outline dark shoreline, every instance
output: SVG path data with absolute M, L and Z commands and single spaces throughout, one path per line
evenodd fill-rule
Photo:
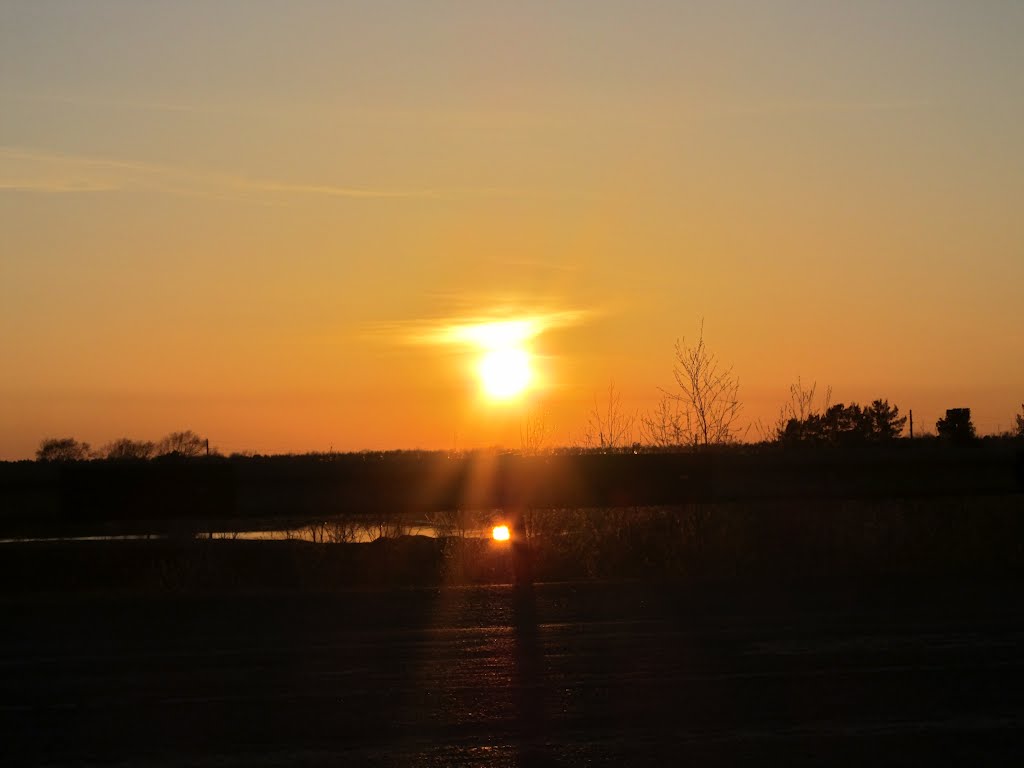
M 974 540 L 964 540 L 964 525 L 930 526 L 930 540 L 846 542 L 830 534 L 796 541 L 751 539 L 749 530 L 709 530 L 699 544 L 692 538 L 654 543 L 665 531 L 654 525 L 632 529 L 614 526 L 589 536 L 536 537 L 527 551 L 530 577 L 537 582 L 590 582 L 627 581 L 684 588 L 742 592 L 775 591 L 795 595 L 905 586 L 919 591 L 1024 582 L 1024 542 L 1018 534 L 1020 514 L 1000 516 L 989 526 L 968 518 L 966 528 Z M 238 594 L 272 592 L 309 593 L 343 591 L 348 589 L 425 588 L 513 583 L 518 572 L 510 545 L 489 540 L 404 536 L 364 543 L 316 543 L 292 540 L 171 539 L 7 543 L 0 548 L 0 597 L 89 594 Z
M 705 450 L 567 451 L 538 455 L 485 451 L 456 454 L 415 451 L 329 455 L 183 458 L 172 456 L 149 460 L 101 460 L 62 462 L 0 462 L 0 538 L 15 537 L 161 532 L 173 520 L 180 531 L 243 530 L 341 516 L 395 516 L 412 519 L 455 510 L 505 510 L 611 508 L 713 504 L 805 504 L 838 502 L 936 501 L 1024 494 L 1024 441 L 1008 438 L 986 438 L 964 445 L 924 439 L 846 446 L 782 446 L 770 444 L 711 447 Z

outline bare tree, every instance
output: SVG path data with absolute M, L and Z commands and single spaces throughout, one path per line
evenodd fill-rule
M 725 367 L 719 361 L 716 355 L 707 348 L 703 336 L 703 320 L 701 320 L 699 337 L 694 345 L 687 344 L 685 338 L 676 342 L 675 349 L 676 363 L 673 370 L 678 392 L 661 391 L 680 405 L 692 423 L 692 440 L 694 444 L 708 445 L 731 442 L 739 438 L 738 419 L 742 406 L 738 398 L 739 382 L 732 366 Z
M 545 450 L 551 431 L 544 414 L 534 412 L 527 415 L 520 426 L 520 434 L 521 452 L 525 454 L 537 454 Z
M 691 411 L 683 408 L 676 397 L 663 393 L 655 408 L 640 418 L 640 431 L 642 440 L 645 444 L 662 448 L 692 444 L 693 424 Z
M 1024 438 L 1024 403 L 1021 404 L 1021 413 L 1015 416 L 1015 428 L 1014 432 L 1017 437 Z
M 408 533 L 408 527 L 399 519 L 395 517 L 387 518 L 383 518 L 372 520 L 364 520 L 361 524 L 362 529 L 370 540 L 389 539 L 398 538 Z
M 783 409 L 783 415 L 789 418 L 795 418 L 802 421 L 812 414 L 819 412 L 814 405 L 816 394 L 817 385 L 815 381 L 809 386 L 805 387 L 802 383 L 801 377 L 798 376 L 796 382 L 790 385 L 790 400 Z M 820 411 L 826 411 L 830 408 L 832 390 L 830 385 L 826 390 L 823 404 Z
M 101 452 L 106 458 L 116 460 L 147 459 L 152 456 L 156 448 L 155 443 L 148 441 L 137 441 L 126 438 L 121 438 L 104 446 Z
M 482 517 L 480 513 L 462 508 L 456 508 L 437 511 L 427 515 L 427 520 L 438 532 L 444 536 L 464 539 L 468 537 L 472 531 L 482 525 Z
M 766 439 L 781 440 L 786 433 L 787 427 L 794 420 L 799 424 L 804 424 L 811 416 L 818 416 L 829 410 L 831 406 L 832 387 L 828 386 L 825 392 L 823 402 L 820 406 L 816 404 L 817 394 L 817 383 L 813 382 L 808 386 L 802 385 L 802 379 L 798 376 L 796 382 L 789 386 L 790 398 L 780 409 L 779 414 L 773 429 Z
M 350 543 L 358 540 L 359 535 L 360 523 L 352 518 L 342 517 L 336 517 L 321 521 L 313 521 L 306 524 L 305 529 L 310 541 L 314 543 Z
M 173 432 L 164 437 L 156 446 L 156 455 L 165 455 L 174 454 L 185 457 L 195 457 L 205 453 L 208 441 L 190 430 L 179 432 Z
M 89 443 L 77 441 L 73 438 L 46 438 L 41 441 L 36 453 L 37 461 L 80 461 L 92 458 L 92 453 Z
M 607 401 L 602 406 L 595 395 L 593 408 L 589 415 L 585 436 L 585 446 L 604 449 L 612 449 L 624 447 L 632 443 L 635 415 L 624 413 L 621 404 L 621 394 L 615 391 L 614 383 L 609 383 Z

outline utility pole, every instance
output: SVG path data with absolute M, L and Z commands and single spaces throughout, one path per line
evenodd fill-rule
M 909 425 L 910 437 L 912 440 L 914 436 L 913 421 L 913 413 L 912 408 L 909 412 Z

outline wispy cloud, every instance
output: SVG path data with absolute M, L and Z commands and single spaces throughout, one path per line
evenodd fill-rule
M 401 198 L 416 197 L 421 198 L 438 197 L 437 193 L 431 190 L 388 190 L 347 187 L 319 184 L 298 184 L 256 180 L 238 179 L 243 189 L 291 194 L 298 194 L 319 195 L 331 197 L 368 198 Z
M 89 190 L 112 190 L 136 187 L 162 188 L 169 192 L 182 195 L 236 199 L 266 204 L 283 203 L 296 196 L 313 196 L 358 199 L 412 199 L 435 198 L 442 196 L 441 191 L 430 189 L 373 188 L 317 183 L 295 183 L 164 164 L 97 156 L 70 154 L 22 147 L 0 146 L 0 188 L 21 191 L 75 192 Z M 492 194 L 494 190 L 479 190 L 479 194 Z M 458 195 L 458 191 L 448 191 L 446 195 Z
M 934 102 L 922 99 L 913 99 L 886 101 L 860 100 L 812 100 L 785 100 L 743 104 L 730 104 L 712 105 L 707 108 L 709 112 L 730 115 L 811 114 L 844 114 L 894 112 L 910 112 L 935 108 Z
M 385 338 L 396 343 L 420 345 L 448 345 L 479 346 L 483 338 L 498 335 L 525 341 L 550 331 L 581 325 L 600 312 L 592 309 L 537 307 L 528 307 L 521 305 L 498 305 L 482 311 L 462 313 L 455 315 L 373 323 L 364 327 L 369 335 L 376 338 Z
M 177 102 L 150 100 L 107 98 L 95 96 L 86 96 L 68 94 L 5 92 L 1 97 L 7 100 L 15 100 L 23 102 L 62 105 L 74 107 L 116 109 L 149 112 L 176 113 L 213 113 L 226 111 L 223 107 Z
M 114 185 L 95 181 L 71 179 L 67 180 L 54 179 L 50 180 L 38 179 L 21 181 L 8 178 L 0 178 L 0 191 L 53 194 L 108 192 L 119 188 Z

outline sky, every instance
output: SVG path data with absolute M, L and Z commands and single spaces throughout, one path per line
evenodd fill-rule
M 194 429 L 226 453 L 520 446 L 522 424 L 542 419 L 552 445 L 583 443 L 588 414 L 613 385 L 626 413 L 646 413 L 673 383 L 673 344 L 698 335 L 737 374 L 748 436 L 774 421 L 795 380 L 831 387 L 833 403 L 887 398 L 928 431 L 948 407 L 970 407 L 980 433 L 1009 429 L 1024 400 L 1024 4 L 1009 1 L 717 2 L 352 2 L 9 0 L 0 14 L 0 459 L 31 458 L 42 437 L 71 436 L 98 445 L 122 436 L 153 440 L 173 430 Z M 476 369 L 484 349 L 445 329 L 530 318 L 531 385 L 525 394 L 498 401 L 482 392 Z

